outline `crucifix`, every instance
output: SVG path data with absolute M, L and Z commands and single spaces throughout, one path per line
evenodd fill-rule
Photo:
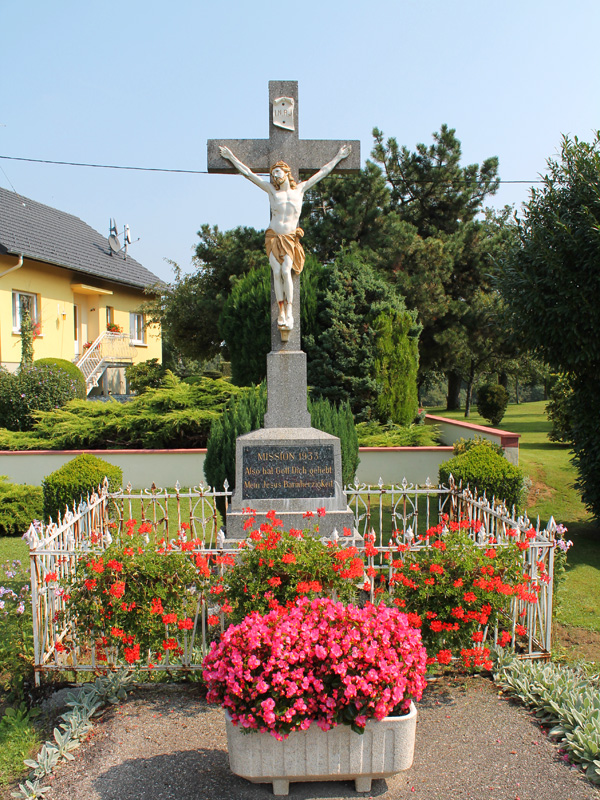
M 360 168 L 360 143 L 300 139 L 298 127 L 298 85 L 296 81 L 270 81 L 269 86 L 269 140 L 208 140 L 208 172 L 240 173 L 268 195 L 272 213 L 265 243 L 271 267 L 271 351 L 267 356 L 267 409 L 262 428 L 236 438 L 236 489 L 226 515 L 227 538 L 245 537 L 244 508 L 251 506 L 261 520 L 273 508 L 289 528 L 303 529 L 311 526 L 306 513 L 326 509 L 327 516 L 320 520 L 320 536 L 352 527 L 353 519 L 343 490 L 340 442 L 338 438 L 312 427 L 307 405 L 307 355 L 301 350 L 299 280 L 304 254 L 299 239 L 303 233 L 298 225 L 305 191 L 331 172 L 358 172 Z M 269 179 L 260 179 L 259 174 L 269 175 Z
M 271 216 L 265 244 L 273 274 L 273 289 L 277 306 L 273 306 L 276 323 L 271 325 L 274 333 L 278 330 L 282 341 L 287 341 L 294 325 L 294 274 L 300 275 L 304 264 L 304 252 L 299 239 L 304 235 L 299 223 L 304 193 L 331 172 L 357 172 L 360 166 L 360 142 L 348 143 L 324 140 L 300 140 L 298 125 L 298 84 L 294 81 L 270 81 L 269 86 L 269 117 L 270 135 L 268 140 L 208 140 L 208 172 L 239 172 L 269 195 Z M 300 180 L 300 172 L 318 171 L 306 180 Z M 270 181 L 259 178 L 257 173 L 269 173 Z

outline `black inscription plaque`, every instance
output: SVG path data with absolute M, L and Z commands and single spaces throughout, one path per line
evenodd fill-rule
M 285 445 L 253 445 L 243 447 L 242 468 L 242 498 L 246 500 L 256 499 L 311 498 L 331 497 L 335 496 L 334 475 L 334 445 L 311 446 Z

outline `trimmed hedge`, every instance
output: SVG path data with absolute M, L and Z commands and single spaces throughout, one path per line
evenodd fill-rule
M 81 454 L 45 478 L 42 483 L 43 495 L 43 510 L 45 523 L 50 520 L 57 521 L 60 515 L 64 514 L 66 509 L 76 506 L 91 493 L 98 490 L 106 476 L 109 482 L 109 491 L 117 491 L 122 485 L 122 469 L 90 454 Z
M 448 485 L 451 474 L 457 485 L 462 481 L 463 488 L 469 487 L 473 492 L 476 488 L 480 496 L 485 492 L 490 502 L 493 496 L 498 501 L 504 501 L 510 510 L 514 505 L 518 511 L 521 506 L 523 490 L 523 471 L 495 452 L 491 444 L 481 442 L 439 466 L 439 483 Z
M 0 476 L 0 536 L 22 536 L 28 529 L 33 519 L 41 519 L 43 511 L 42 487 L 24 484 L 12 484 L 6 476 Z

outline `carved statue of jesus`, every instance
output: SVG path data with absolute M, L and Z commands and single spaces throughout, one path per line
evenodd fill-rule
M 266 231 L 265 244 L 273 274 L 275 295 L 279 306 L 278 327 L 282 330 L 292 330 L 294 323 L 292 310 L 293 294 L 292 269 L 299 274 L 303 269 L 305 257 L 300 239 L 303 235 L 303 231 L 299 226 L 304 194 L 332 171 L 340 161 L 351 153 L 351 145 L 343 145 L 334 158 L 306 181 L 296 183 L 292 176 L 290 167 L 284 161 L 279 161 L 270 169 L 270 181 L 263 180 L 233 154 L 230 149 L 224 146 L 219 147 L 221 156 L 230 161 L 241 174 L 268 194 L 271 208 L 271 218 L 269 227 Z

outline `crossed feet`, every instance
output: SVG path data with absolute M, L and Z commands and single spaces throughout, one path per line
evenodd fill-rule
M 292 313 L 292 303 L 280 303 L 279 308 L 281 309 L 277 320 L 278 328 L 282 330 L 292 330 L 294 325 L 294 321 Z

